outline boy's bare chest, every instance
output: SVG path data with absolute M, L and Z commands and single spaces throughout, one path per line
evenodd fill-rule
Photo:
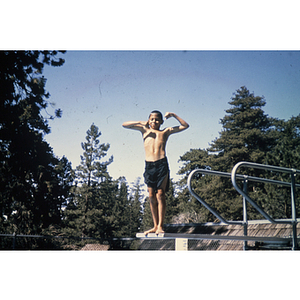
M 166 136 L 163 131 L 152 131 L 150 130 L 146 132 L 143 135 L 144 142 L 145 146 L 148 145 L 157 145 L 164 144 L 166 141 Z

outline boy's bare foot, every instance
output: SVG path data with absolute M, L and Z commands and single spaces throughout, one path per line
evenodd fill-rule
M 155 233 L 158 235 L 158 234 L 163 233 L 164 233 L 164 231 L 162 227 L 158 227 Z
M 144 232 L 145 235 L 148 235 L 150 233 L 156 233 L 157 229 L 155 226 L 154 228 L 153 228 L 149 230 Z

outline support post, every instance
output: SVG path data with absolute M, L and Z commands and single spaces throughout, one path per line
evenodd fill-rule
M 291 175 L 291 201 L 292 219 L 292 223 L 293 237 L 292 242 L 293 240 L 292 250 L 296 250 L 297 248 L 297 222 L 296 207 L 296 203 L 295 178 L 296 172 L 292 172 Z
M 176 251 L 180 250 L 187 251 L 188 249 L 188 239 L 186 238 L 176 238 L 175 241 L 175 249 Z
M 243 197 L 243 222 L 244 232 L 244 236 L 247 236 L 247 227 L 248 223 L 247 216 L 247 202 L 245 197 Z M 247 194 L 248 186 L 248 181 L 249 180 L 245 179 L 243 181 L 243 191 L 246 195 Z M 244 241 L 243 251 L 248 249 L 248 246 L 247 241 Z

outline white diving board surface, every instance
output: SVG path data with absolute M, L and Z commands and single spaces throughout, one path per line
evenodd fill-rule
M 148 233 L 150 234 L 146 235 L 143 233 L 137 233 L 136 236 L 137 238 L 148 239 L 161 239 L 166 238 L 171 239 L 175 239 L 175 250 L 188 251 L 188 238 L 183 238 L 178 236 L 178 234 L 175 234 L 177 236 L 173 238 L 174 234 L 165 233 L 161 233 L 157 234 L 153 233 Z M 172 237 L 169 236 L 172 235 Z
M 147 235 L 146 235 L 143 233 L 137 233 L 136 236 L 138 238 L 161 238 L 165 237 L 165 233 L 156 234 L 154 233 L 150 233 Z

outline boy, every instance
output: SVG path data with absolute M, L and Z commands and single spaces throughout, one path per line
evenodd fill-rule
M 166 143 L 170 135 L 187 129 L 190 126 L 186 122 L 174 113 L 166 112 L 165 117 L 166 119 L 173 117 L 179 121 L 180 126 L 172 127 L 168 127 L 162 130 L 160 128 L 164 121 L 161 112 L 155 110 L 150 113 L 148 121 L 133 121 L 125 122 L 121 125 L 125 128 L 137 130 L 142 133 L 144 144 L 146 165 L 145 169 L 144 178 L 148 188 L 150 204 L 154 227 L 143 234 L 147 235 L 149 233 L 164 233 L 163 228 L 166 207 L 165 194 L 168 190 L 169 186 L 169 169 L 165 151 Z

